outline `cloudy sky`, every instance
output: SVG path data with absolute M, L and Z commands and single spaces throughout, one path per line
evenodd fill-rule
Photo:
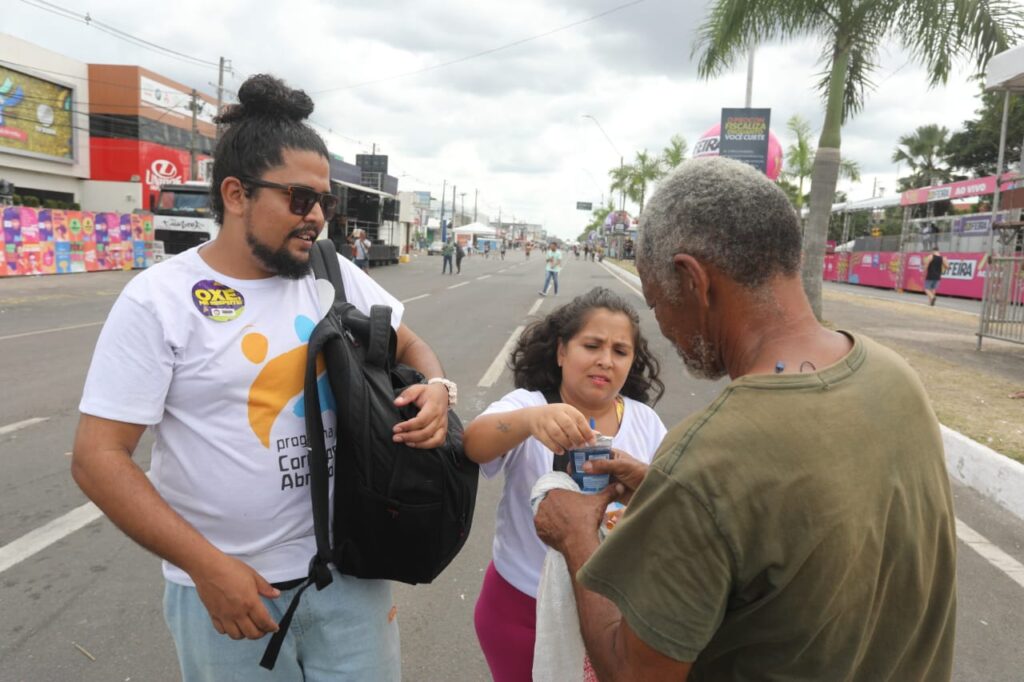
M 4 0 L 3 31 L 85 62 L 137 64 L 214 94 L 217 70 L 124 42 L 56 10 L 63 7 L 162 46 L 214 62 L 226 56 L 235 68 L 224 84 L 235 90 L 249 73 L 270 72 L 309 92 L 317 104 L 314 116 L 332 150 L 350 161 L 376 144 L 405 190 L 428 190 L 439 197 L 443 180 L 456 184 L 469 212 L 477 189 L 480 212 L 542 224 L 562 237 L 576 237 L 590 216 L 575 209 L 575 201 L 600 201 L 608 192 L 608 170 L 641 149 L 659 152 L 676 132 L 693 144 L 719 119 L 721 108 L 744 105 L 747 60 L 711 82 L 698 79 L 691 53 L 707 0 L 524 0 L 485 3 L 468 0 L 273 0 L 181 0 L 157 5 L 109 0 Z M 923 124 L 937 123 L 955 130 L 979 106 L 970 69 L 962 64 L 945 87 L 929 90 L 924 72 L 895 45 L 885 50 L 866 109 L 843 129 L 843 153 L 860 164 L 864 178 L 859 184 L 839 183 L 854 199 L 870 197 L 876 183 L 892 194 L 898 169 L 889 160 L 898 137 Z M 756 57 L 753 106 L 772 108 L 772 130 L 788 145 L 785 121 L 796 113 L 811 122 L 816 136 L 822 120 L 822 103 L 815 89 L 821 45 L 811 41 L 761 46 Z M 606 134 L 585 113 L 597 118 Z

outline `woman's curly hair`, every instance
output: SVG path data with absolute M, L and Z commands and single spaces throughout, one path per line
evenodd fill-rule
M 544 318 L 529 325 L 521 335 L 509 359 L 509 367 L 513 371 L 515 387 L 532 391 L 551 391 L 560 388 L 562 378 L 557 359 L 559 342 L 565 344 L 579 333 L 593 311 L 602 309 L 625 314 L 631 321 L 634 334 L 634 360 L 620 394 L 650 405 L 657 403 L 664 393 L 664 384 L 659 379 L 660 365 L 657 359 L 650 351 L 646 339 L 641 335 L 639 317 L 635 309 L 620 296 L 603 287 L 597 287 L 556 309 Z

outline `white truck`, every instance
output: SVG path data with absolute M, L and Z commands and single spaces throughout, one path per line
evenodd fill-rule
M 188 182 L 181 184 L 166 184 L 162 186 L 155 206 L 153 209 L 154 239 L 164 244 L 164 252 L 168 255 L 176 254 L 215 238 L 219 229 L 212 216 L 210 201 L 210 184 L 202 182 Z

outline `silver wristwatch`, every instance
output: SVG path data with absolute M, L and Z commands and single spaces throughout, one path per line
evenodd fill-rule
M 457 385 L 452 381 L 446 378 L 440 377 L 428 379 L 427 384 L 442 384 L 446 389 L 448 393 L 448 406 L 451 407 L 457 404 Z

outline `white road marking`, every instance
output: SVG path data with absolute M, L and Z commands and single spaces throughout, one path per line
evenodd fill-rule
M 0 548 L 0 573 L 27 559 L 102 516 L 102 512 L 93 503 L 89 502 L 28 533 Z
M 482 280 L 491 277 L 491 275 L 487 274 L 489 275 L 485 275 L 475 278 L 478 280 Z
M 4 435 L 32 425 L 46 421 L 49 418 L 37 418 L 28 419 L 1 427 L 0 428 L 0 435 Z
M 956 519 L 956 530 L 958 538 L 996 568 L 1001 571 L 1024 589 L 1024 568 L 1022 564 L 968 526 L 959 519 Z
M 406 299 L 401 301 L 403 304 L 418 300 L 423 299 L 430 296 L 432 294 L 424 294 Z
M 52 333 L 103 325 L 103 321 L 94 322 L 40 330 L 9 335 L 4 336 L 0 336 L 0 341 L 8 340 L 25 337 Z
M 519 325 L 513 332 L 491 364 L 479 382 L 477 386 L 487 388 L 493 386 L 505 368 L 507 359 L 519 337 L 525 328 L 525 325 Z
M 646 300 L 642 292 L 603 263 L 599 263 L 604 269 L 621 282 L 640 297 L 641 299 Z
M 463 282 L 447 287 L 449 290 L 461 287 L 469 284 L 468 280 Z
M 537 300 L 531 307 L 528 313 L 528 317 L 534 315 L 543 303 L 545 299 L 542 298 Z

